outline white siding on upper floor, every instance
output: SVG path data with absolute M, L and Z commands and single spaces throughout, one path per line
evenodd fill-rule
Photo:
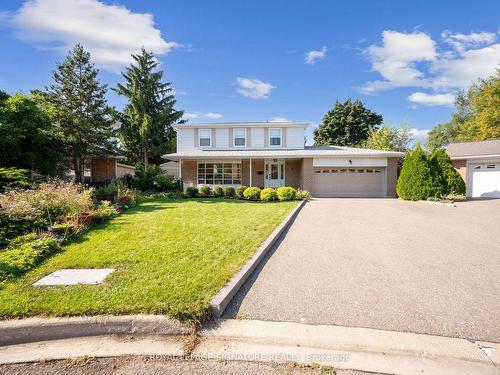
M 216 148 L 228 148 L 230 144 L 229 135 L 229 129 L 225 128 L 218 128 L 220 129 L 216 129 Z
M 251 143 L 250 147 L 257 148 L 262 148 L 265 146 L 264 133 L 264 128 L 251 128 Z
M 305 136 L 304 128 L 287 128 L 286 131 L 286 147 L 288 148 L 292 148 L 303 149 L 304 147 L 304 134 Z
M 195 129 L 186 129 L 182 128 L 177 130 L 177 152 L 191 151 L 195 149 L 194 130 Z

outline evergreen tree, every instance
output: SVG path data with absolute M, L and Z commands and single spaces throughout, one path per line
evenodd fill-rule
M 54 83 L 48 87 L 48 98 L 55 107 L 57 120 L 64 138 L 64 143 L 75 173 L 75 182 L 83 182 L 85 165 L 90 155 L 99 154 L 105 150 L 109 150 L 115 147 L 112 139 L 113 133 L 111 117 L 112 112 L 105 97 L 107 86 L 101 85 L 97 77 L 99 72 L 91 61 L 90 55 L 80 44 L 76 44 L 63 62 L 59 64 L 53 74 Z
M 119 94 L 128 98 L 128 103 L 122 113 L 117 113 L 117 117 L 121 123 L 120 138 L 128 158 L 133 164 L 141 164 L 146 167 L 150 164 L 161 164 L 161 155 L 175 150 L 175 132 L 172 125 L 179 122 L 184 112 L 174 108 L 176 102 L 171 84 L 162 82 L 163 71 L 157 69 L 158 63 L 153 54 L 143 49 L 140 54 L 132 55 L 134 62 L 121 74 L 125 79 L 125 85 L 119 84 L 114 90 Z
M 440 189 L 436 188 L 437 181 L 433 177 L 430 163 L 425 153 L 420 146 L 416 146 L 412 151 L 407 152 L 401 171 L 400 175 L 398 179 L 396 188 L 398 196 L 407 200 L 424 200 L 430 197 L 438 197 L 440 193 Z
M 314 137 L 315 145 L 329 145 L 352 146 L 363 144 L 368 138 L 371 131 L 378 128 L 383 120 L 382 116 L 365 108 L 362 102 L 358 100 L 354 101 L 348 99 L 345 103 L 336 102 L 334 108 L 325 115 L 322 123 L 314 132 Z
M 451 160 L 447 154 L 443 149 L 436 149 L 431 155 L 429 159 L 434 180 L 440 194 L 445 195 L 452 193 L 461 194 L 465 194 L 466 187 L 462 178 L 455 169 L 452 164 Z

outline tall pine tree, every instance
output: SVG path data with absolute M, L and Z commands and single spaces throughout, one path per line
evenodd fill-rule
M 90 53 L 84 50 L 82 45 L 76 44 L 62 63 L 58 64 L 57 68 L 53 73 L 54 84 L 49 86 L 47 96 L 56 109 L 56 115 L 66 149 L 75 173 L 75 181 L 81 183 L 84 179 L 85 164 L 90 156 L 114 148 L 111 109 L 107 104 L 106 95 L 107 85 L 101 85 L 97 77 L 99 72 L 91 61 Z
M 171 84 L 162 82 L 163 71 L 157 69 L 158 63 L 153 54 L 142 49 L 140 54 L 132 55 L 134 62 L 121 74 L 125 79 L 125 85 L 119 84 L 114 90 L 119 94 L 128 98 L 128 103 L 123 112 L 116 114 L 121 123 L 120 134 L 120 139 L 125 149 L 129 161 L 135 164 L 141 164 L 147 167 L 150 164 L 160 164 L 162 155 L 175 149 L 175 133 L 173 129 L 173 124 L 178 123 L 183 115 L 183 111 L 179 111 L 174 108 L 176 102 Z

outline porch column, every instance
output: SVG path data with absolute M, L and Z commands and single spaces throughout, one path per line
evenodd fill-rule
M 249 166 L 249 185 L 251 188 L 252 184 L 252 160 L 250 157 Z
M 182 169 L 181 167 L 182 163 L 182 159 L 179 159 L 179 163 L 178 167 L 179 173 L 179 180 L 183 181 L 182 180 Z

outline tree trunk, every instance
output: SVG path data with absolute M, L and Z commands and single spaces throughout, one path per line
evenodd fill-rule
M 74 178 L 74 182 L 76 183 L 80 182 L 77 180 L 80 178 L 79 167 L 79 163 L 76 157 L 73 157 L 72 164 L 73 162 Z
M 144 148 L 143 152 L 144 156 L 144 167 L 147 168 L 148 166 L 148 155 L 147 148 Z

